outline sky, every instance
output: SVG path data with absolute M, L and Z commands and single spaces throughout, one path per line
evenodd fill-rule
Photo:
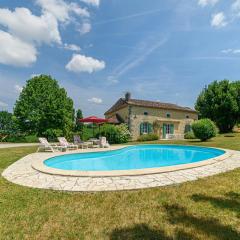
M 68 96 L 73 99 L 75 108 L 81 108 L 85 116 L 93 115 L 102 116 L 106 110 L 128 91 L 132 93 L 132 98 L 174 103 L 184 106 L 193 107 L 197 97 L 203 87 L 215 80 L 221 80 L 226 78 L 230 80 L 239 80 L 240 64 L 240 0 L 91 0 L 0 0 L 0 110 L 13 111 L 14 104 L 27 80 L 40 74 L 47 74 L 58 80 L 59 84 L 67 90 Z

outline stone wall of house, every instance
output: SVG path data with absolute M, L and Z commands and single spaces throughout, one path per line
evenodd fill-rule
M 153 124 L 154 121 L 158 120 L 160 123 L 161 127 L 162 127 L 164 123 L 169 124 L 174 124 L 174 134 L 184 134 L 186 124 L 190 124 L 199 118 L 198 117 L 196 113 L 187 112 L 175 110 L 170 110 L 158 109 L 142 107 L 134 106 L 132 108 L 131 123 L 132 127 L 131 129 L 132 139 L 135 140 L 139 137 L 140 133 L 140 124 L 144 122 L 148 122 L 152 124 Z M 159 134 L 159 138 L 162 138 L 162 131 L 160 130 L 158 134 Z M 170 114 L 170 117 L 167 117 L 167 114 Z M 146 114 L 147 112 L 147 115 L 143 115 Z
M 189 124 L 198 119 L 197 113 L 186 112 L 177 110 L 168 110 L 153 108 L 142 107 L 136 106 L 131 106 L 131 114 L 129 117 L 129 106 L 127 106 L 113 113 L 106 115 L 107 118 L 110 118 L 116 115 L 117 113 L 124 119 L 125 123 L 129 124 L 130 131 L 132 136 L 132 139 L 135 140 L 140 136 L 140 124 L 144 122 L 148 122 L 152 124 L 157 120 L 160 122 L 161 128 L 165 122 L 165 124 L 174 124 L 174 134 L 184 134 L 186 124 Z M 158 133 L 160 138 L 162 138 L 162 129 Z M 167 114 L 171 114 L 167 118 Z

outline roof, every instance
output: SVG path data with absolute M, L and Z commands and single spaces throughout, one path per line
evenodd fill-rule
M 123 98 L 120 98 L 110 109 L 105 112 L 105 114 L 109 114 L 114 112 L 126 106 L 130 106 L 129 105 L 133 106 L 137 106 L 153 108 L 165 109 L 172 110 L 184 111 L 187 112 L 196 113 L 196 111 L 195 110 L 188 107 L 183 107 L 175 104 L 159 102 L 157 101 L 140 100 L 136 99 L 129 99 L 128 101 Z

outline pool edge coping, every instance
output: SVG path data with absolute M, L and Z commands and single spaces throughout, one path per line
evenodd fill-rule
M 172 172 L 182 170 L 195 168 L 213 164 L 224 160 L 228 158 L 232 155 L 230 150 L 221 148 L 207 147 L 206 148 L 216 149 L 225 151 L 225 153 L 217 157 L 208 159 L 193 163 L 183 164 L 176 165 L 156 168 L 149 168 L 129 170 L 123 170 L 101 171 L 91 171 L 69 170 L 63 170 L 49 167 L 44 164 L 44 161 L 52 157 L 59 156 L 67 154 L 71 154 L 86 153 L 95 152 L 112 151 L 125 148 L 131 146 L 135 145 L 122 145 L 120 146 L 115 146 L 114 148 L 106 149 L 98 149 L 94 151 L 68 152 L 51 154 L 51 156 L 47 155 L 42 155 L 41 158 L 36 159 L 31 165 L 33 169 L 46 174 L 62 176 L 77 177 L 107 177 L 134 176 L 163 173 Z M 181 146 L 194 146 L 192 145 L 178 145 Z M 150 145 L 148 144 L 141 144 L 144 145 Z M 171 145 L 177 145 L 175 144 L 168 144 Z

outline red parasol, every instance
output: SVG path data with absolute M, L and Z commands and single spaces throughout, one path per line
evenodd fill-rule
M 99 124 L 99 130 L 100 128 L 100 123 L 104 123 L 109 121 L 108 120 L 103 118 L 99 118 L 95 116 L 91 116 L 86 118 L 80 119 L 77 121 L 84 123 L 94 123 Z M 94 135 L 94 126 L 93 128 L 93 137 Z
M 79 118 L 79 122 L 83 122 L 82 123 L 84 122 L 89 123 L 103 123 L 108 121 L 108 120 L 103 118 L 99 118 L 95 116 L 91 116 L 86 118 L 80 119 Z

